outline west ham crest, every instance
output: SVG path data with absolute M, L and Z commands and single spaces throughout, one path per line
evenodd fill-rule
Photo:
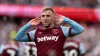
M 60 31 L 58 29 L 54 29 L 51 31 L 55 34 L 56 34 Z

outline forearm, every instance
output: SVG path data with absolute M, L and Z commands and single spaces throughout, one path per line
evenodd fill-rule
M 68 24 L 72 27 L 72 31 L 70 31 L 74 34 L 78 34 L 83 32 L 84 30 L 84 28 L 76 22 L 68 18 L 64 18 L 64 23 Z
M 14 39 L 14 40 L 19 41 L 27 41 L 28 40 L 26 32 L 31 26 L 30 23 L 28 23 L 20 29 L 17 34 L 15 38 Z

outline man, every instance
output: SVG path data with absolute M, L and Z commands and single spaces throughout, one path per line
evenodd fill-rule
M 43 8 L 40 19 L 38 18 L 32 19 L 31 21 L 21 28 L 17 34 L 17 35 L 14 40 L 19 41 L 27 42 L 30 41 L 35 41 L 37 48 L 37 56 L 50 56 L 49 54 L 53 52 L 55 54 L 51 56 L 63 56 L 63 47 L 65 39 L 71 35 L 76 35 L 82 33 L 84 30 L 84 28 L 74 21 L 70 19 L 60 15 L 58 16 L 56 16 L 54 11 L 53 9 L 49 7 L 44 7 L 46 8 Z M 27 33 L 25 32 L 32 26 L 36 26 L 41 22 L 43 26 L 43 28 L 41 27 L 40 29 L 39 27 L 35 30 L 31 31 Z M 57 26 L 55 25 L 59 25 L 62 24 L 62 23 L 71 25 L 71 27 Z
M 65 41 L 64 48 L 64 56 L 83 56 L 85 52 L 86 52 L 83 44 L 77 41 L 76 41 L 70 37 L 71 38 L 67 38 Z

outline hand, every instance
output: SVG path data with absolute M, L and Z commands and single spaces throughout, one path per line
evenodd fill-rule
M 55 24 L 58 25 L 65 23 L 64 22 L 63 23 L 65 16 L 61 15 L 56 15 L 55 18 L 56 16 L 55 20 Z
M 35 18 L 31 20 L 30 19 L 30 24 L 34 26 L 38 25 L 40 22 L 40 18 Z

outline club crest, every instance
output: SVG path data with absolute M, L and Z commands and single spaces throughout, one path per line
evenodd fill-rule
M 60 31 L 58 29 L 54 29 L 51 31 L 55 34 L 56 34 Z

